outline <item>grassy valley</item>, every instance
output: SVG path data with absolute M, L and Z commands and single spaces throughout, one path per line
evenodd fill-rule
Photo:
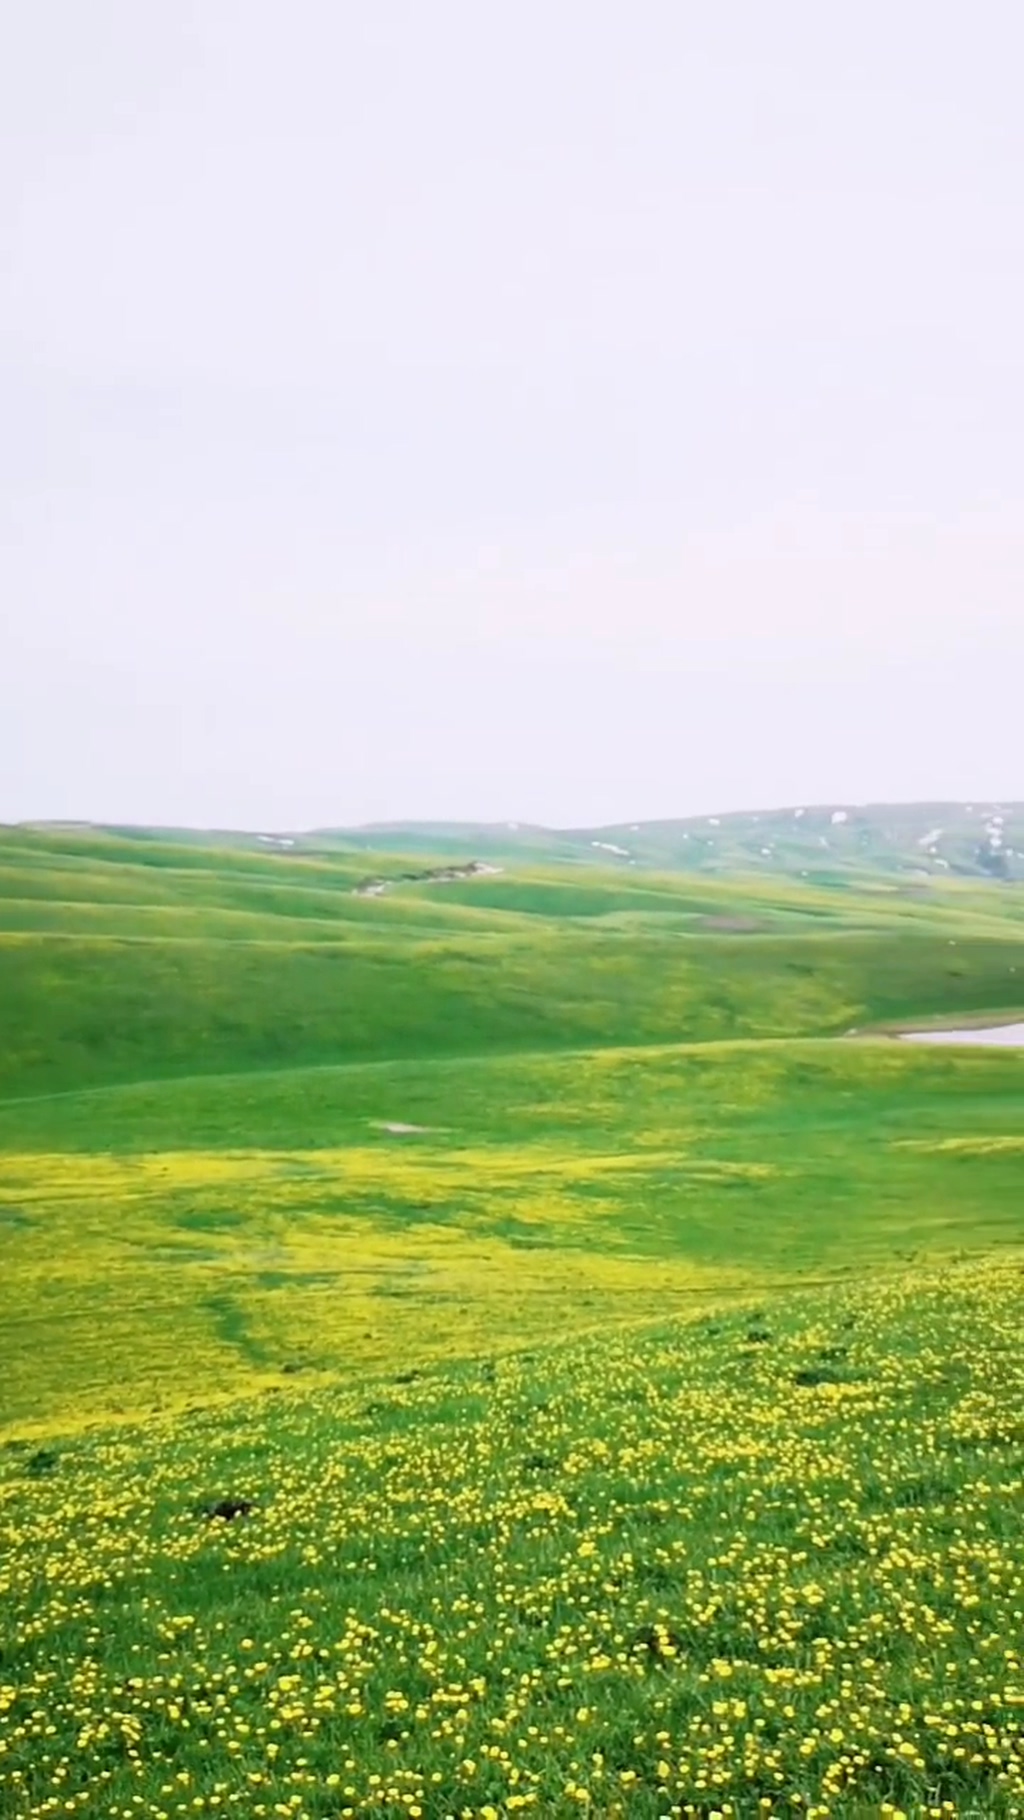
M 679 823 L 618 856 L 616 831 L 505 841 L 480 830 L 388 835 L 219 840 L 88 829 L 9 829 L 0 836 L 0 1243 L 0 1532 L 0 1809 L 4 1814 L 414 1816 L 753 1814 L 1018 1813 L 1024 1808 L 1023 1686 L 1016 1652 L 1024 1495 L 1016 1344 L 1024 1252 L 1024 1051 L 905 1045 L 885 1032 L 921 1021 L 1024 1013 L 1023 898 L 1006 878 L 915 863 L 928 804 L 869 846 L 830 810 L 828 868 L 801 866 L 818 825 L 808 809 L 795 848 L 753 864 L 754 818 L 719 818 L 728 863 L 689 864 Z
M 972 883 L 890 886 L 883 878 L 828 887 L 788 879 L 696 878 L 529 864 L 475 878 L 431 884 L 402 879 L 423 866 L 384 855 L 371 873 L 394 883 L 383 897 L 364 896 L 365 856 L 257 852 L 105 835 L 11 833 L 0 842 L 0 1001 L 5 1009 L 0 1095 L 21 1095 L 168 1075 L 334 1062 L 759 1037 L 838 1034 L 854 1025 L 934 1014 L 1011 1009 L 1020 1002 L 1022 899 Z

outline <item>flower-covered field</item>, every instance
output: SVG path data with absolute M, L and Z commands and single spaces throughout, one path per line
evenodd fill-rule
M 192 1078 L 0 1103 L 0 1243 L 5 1292 L 0 1313 L 0 1430 L 21 1438 L 297 1386 L 417 1369 L 670 1316 L 853 1276 L 882 1275 L 1024 1245 L 1021 1118 L 1024 1052 L 822 1040 L 592 1050 L 565 1056 L 484 1057 Z
M 431 882 L 423 867 L 451 854 L 372 855 L 314 837 L 283 853 L 250 841 L 74 829 L 0 831 L 0 1819 L 279 1820 L 565 1820 L 1024 1815 L 1024 1451 L 1022 1050 L 907 1044 L 879 1034 L 925 1020 L 1021 1018 L 1023 900 L 1013 886 L 924 876 L 917 836 L 869 850 L 860 821 L 831 857 L 800 858 L 790 819 L 770 870 L 759 828 L 742 879 L 660 843 L 629 873 L 513 840 L 497 872 Z
M 280 1394 L 43 1447 L 28 1439 L 0 1451 L 0 1812 L 5 1816 L 276 1816 L 323 1820 L 355 1815 L 492 1820 L 502 1816 L 1024 1814 L 1024 1371 L 1019 1344 L 1024 1276 L 1009 1260 L 800 1295 L 660 1329 L 379 1377 L 356 1388 Z

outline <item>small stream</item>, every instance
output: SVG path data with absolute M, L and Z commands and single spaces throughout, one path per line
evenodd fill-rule
M 986 1045 L 1024 1047 L 1024 1021 L 996 1026 L 962 1029 L 935 1029 L 923 1031 L 900 1033 L 902 1040 L 922 1043 L 943 1044 Z

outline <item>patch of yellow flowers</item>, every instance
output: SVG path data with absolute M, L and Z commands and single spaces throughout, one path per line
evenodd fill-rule
M 0 1814 L 20 1820 L 49 1816 L 349 1820 L 358 1815 L 500 1820 L 512 1815 L 745 1820 L 1024 1814 L 1024 1382 L 1019 1341 L 1024 1277 L 1012 1263 L 899 1282 L 568 1347 L 246 1405 L 39 1449 L 33 1441 L 0 1453 Z M 210 1515 L 222 1498 L 253 1508 Z

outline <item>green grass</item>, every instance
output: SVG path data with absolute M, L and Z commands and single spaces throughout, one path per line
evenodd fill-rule
M 532 854 L 500 875 L 440 886 L 399 878 L 422 861 L 337 850 L 261 854 L 244 845 L 49 831 L 0 840 L 0 1814 L 13 1820 L 213 1814 L 331 1820 L 354 1814 L 493 1820 L 509 1816 L 824 1815 L 1023 1814 L 1021 1291 L 1024 1262 L 1024 1051 L 919 1047 L 845 1030 L 1020 1013 L 1024 951 L 1016 891 L 861 875 L 838 882 L 616 873 Z M 352 895 L 369 871 L 396 881 L 382 900 Z M 231 1522 L 202 1512 L 225 1497 L 254 1506 Z
M 1019 1272 L 988 1267 L 786 1300 L 750 1312 L 441 1371 L 404 1370 L 354 1389 L 293 1393 L 236 1409 L 0 1456 L 3 1589 L 10 1611 L 0 1675 L 5 1731 L 0 1794 L 10 1815 L 293 1815 L 302 1820 L 355 1815 L 502 1816 L 827 1815 L 1019 1813 L 1024 1796 L 1019 1612 L 1024 1582 Z M 252 1509 L 229 1520 L 206 1514 L 226 1500 Z
M 792 1285 L 1015 1246 L 1024 1238 L 1021 1198 L 1023 1052 L 860 1042 L 784 1040 L 360 1066 L 199 1078 L 12 1102 L 0 1110 L 0 1209 L 11 1304 L 0 1334 L 0 1365 L 8 1420 L 49 1422 L 194 1400 L 199 1384 L 235 1394 L 284 1377 L 297 1363 L 321 1373 L 472 1354 L 483 1344 L 511 1347 L 547 1331 L 599 1327 Z M 223 1317 L 226 1305 L 237 1311 L 239 1345 Z M 388 1123 L 423 1128 L 391 1135 Z
M 354 896 L 364 858 L 264 855 L 96 837 L 20 836 L 0 844 L 0 1005 L 3 1015 L 0 1098 L 144 1078 L 361 1060 L 838 1033 L 852 1025 L 930 1015 L 1013 1009 L 1024 994 L 1018 898 L 1011 890 L 831 891 L 786 882 L 655 879 L 630 892 L 616 878 L 535 873 L 434 887 L 400 885 L 384 900 Z
M 727 880 L 741 873 L 776 881 L 789 878 L 844 887 L 880 877 L 902 882 L 1024 881 L 1024 802 L 829 804 L 562 830 L 514 823 L 394 823 L 292 834 L 289 848 L 271 853 L 258 835 L 141 828 L 104 829 L 43 824 L 27 832 L 37 844 L 110 838 L 133 845 L 140 863 L 163 865 L 168 854 L 187 853 L 189 864 L 208 865 L 210 852 L 224 853 L 244 864 L 247 855 L 274 861 L 293 857 L 331 858 L 348 865 L 363 863 L 385 871 L 389 861 L 485 858 L 521 871 L 537 866 L 572 871 L 612 868 L 628 884 L 650 870 Z
M 902 804 L 832 804 L 557 831 L 529 826 L 453 824 L 403 824 L 299 837 L 304 847 L 330 845 L 340 853 L 375 847 L 397 852 L 482 854 L 522 866 L 534 861 L 617 867 L 624 874 L 652 866 L 676 872 L 728 875 L 755 872 L 768 877 L 788 876 L 845 882 L 881 873 L 892 878 L 1024 878 L 1024 803 L 932 803 Z

